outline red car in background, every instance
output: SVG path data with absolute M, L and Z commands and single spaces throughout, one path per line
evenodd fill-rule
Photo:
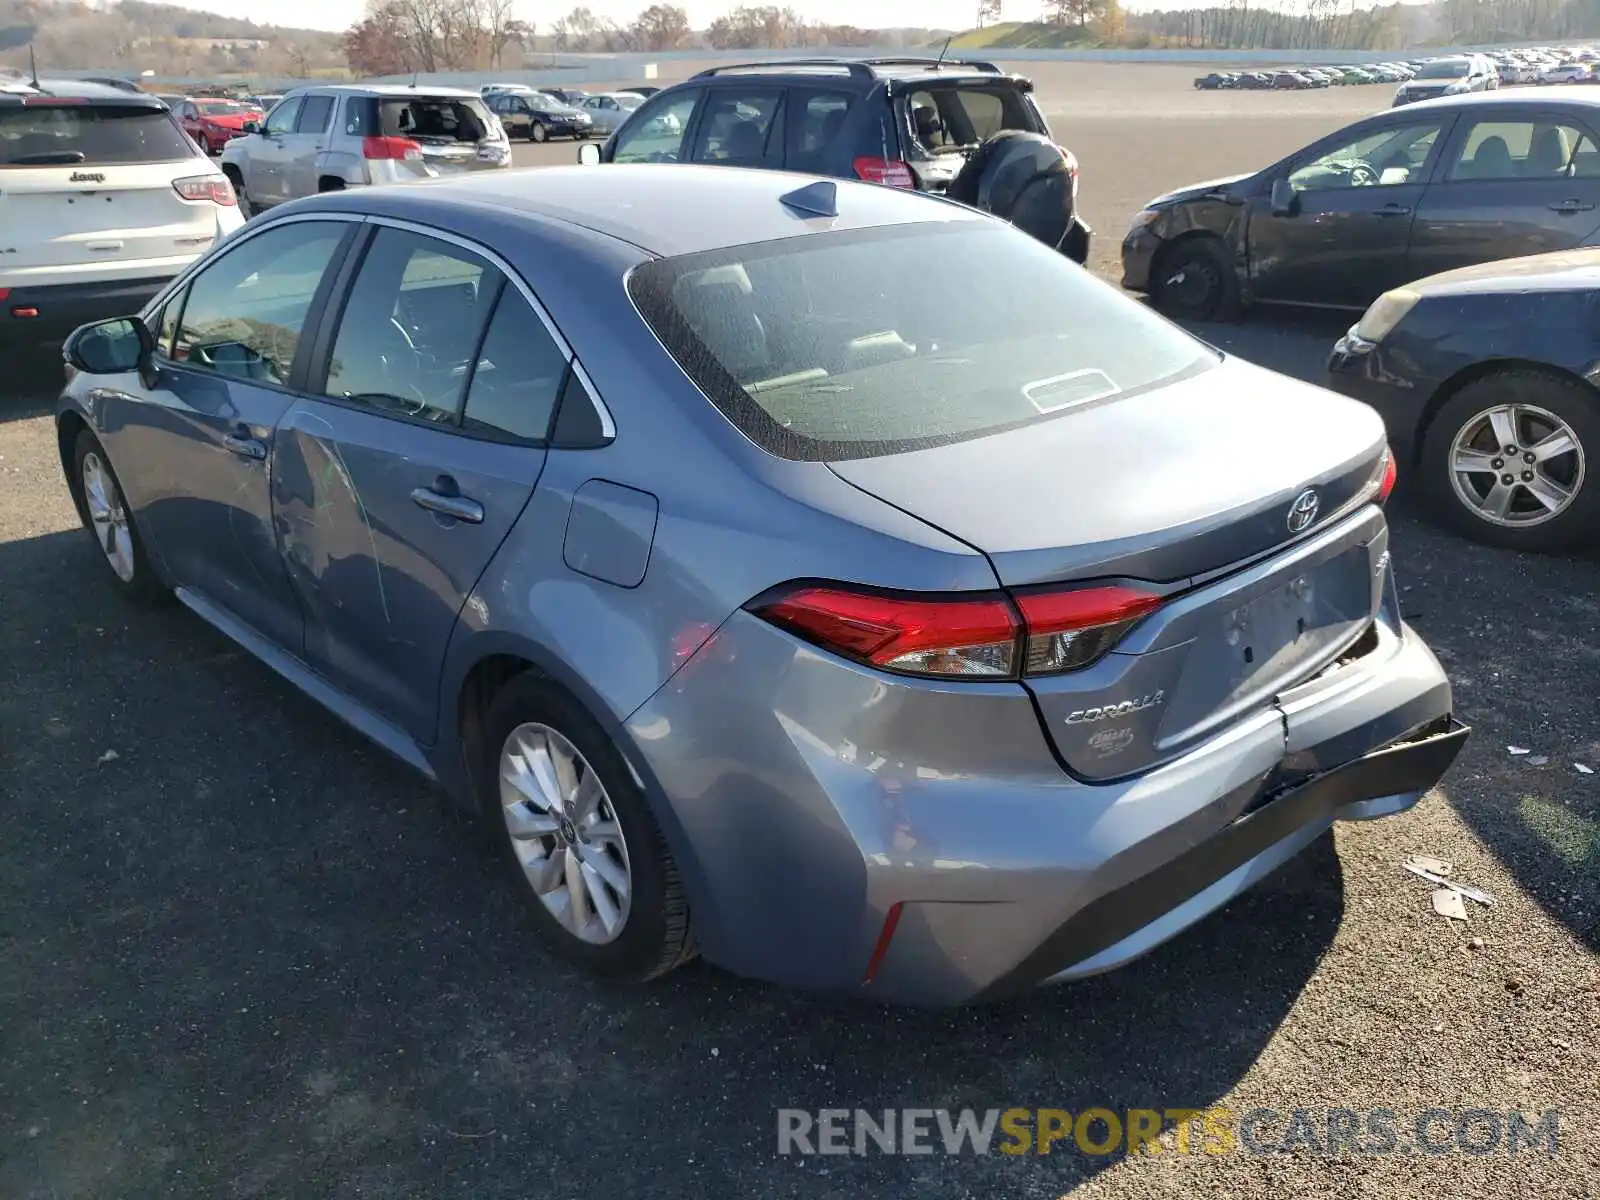
M 219 154 L 229 140 L 243 135 L 243 125 L 250 121 L 259 122 L 264 118 L 259 108 L 232 99 L 205 97 L 189 97 L 177 108 L 177 115 L 183 128 L 203 150 L 210 154 Z

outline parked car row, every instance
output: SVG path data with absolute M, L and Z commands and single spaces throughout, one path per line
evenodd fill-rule
M 1600 341 L 1586 324 L 1600 252 L 1583 249 L 1600 243 L 1600 94 L 1584 87 L 1443 96 L 1360 121 L 1250 175 L 1214 181 L 1159 196 L 1136 215 L 1122 246 L 1125 287 L 1145 293 L 1169 316 L 1202 320 L 1232 317 L 1251 303 L 1368 310 L 1334 358 L 1333 385 L 1372 400 L 1444 518 L 1478 540 L 1531 550 L 1592 544 L 1600 532 L 1600 486 L 1591 481 L 1587 456 L 1600 452 L 1600 414 L 1587 365 L 1600 359 Z M 1486 397 L 1519 393 L 1527 403 L 1492 419 Z M 1485 448 L 1490 427 L 1507 434 L 1497 454 Z
M 1289 69 L 1260 71 L 1226 71 L 1212 72 L 1194 79 L 1194 87 L 1203 90 L 1296 90 L 1322 87 L 1384 83 L 1397 83 L 1411 78 L 1423 60 L 1415 64 L 1398 62 L 1349 66 L 1299 67 Z

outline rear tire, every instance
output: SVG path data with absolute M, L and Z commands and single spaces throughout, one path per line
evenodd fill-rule
M 1236 319 L 1239 314 L 1239 285 L 1232 261 L 1221 239 L 1207 236 L 1190 238 L 1180 242 L 1158 257 L 1151 273 L 1152 297 L 1159 311 L 1174 319 L 1199 321 Z
M 82 429 L 74 440 L 71 491 L 83 524 L 109 574 L 113 587 L 127 599 L 140 605 L 156 604 L 170 595 L 151 567 L 140 533 L 123 494 L 121 484 L 102 445 L 90 430 Z
M 1561 550 L 1600 536 L 1600 394 L 1581 381 L 1530 367 L 1498 370 L 1461 388 L 1439 409 L 1425 431 L 1421 457 L 1422 483 L 1431 506 L 1444 523 L 1469 539 L 1499 547 L 1533 552 Z M 1500 442 L 1514 439 L 1515 454 Z
M 222 168 L 224 174 L 233 186 L 241 216 L 248 220 L 256 214 L 256 209 L 249 199 L 245 189 L 241 171 L 237 167 L 225 164 Z
M 509 864 L 540 936 L 552 952 L 601 976 L 625 982 L 644 982 L 678 966 L 696 954 L 685 892 L 672 854 L 619 751 L 601 728 L 565 691 L 532 672 L 514 678 L 494 696 L 483 719 L 483 755 L 479 773 L 481 806 L 491 834 Z M 580 900 L 573 902 L 573 874 L 578 875 Z
M 345 190 L 345 182 L 341 179 L 334 177 L 322 177 L 318 183 L 318 194 Z
M 548 132 L 545 126 L 538 122 L 534 122 L 530 128 L 529 136 L 531 141 L 535 143 L 544 143 L 548 138 Z

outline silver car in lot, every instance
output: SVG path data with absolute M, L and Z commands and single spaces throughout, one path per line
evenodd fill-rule
M 622 126 L 645 101 L 645 97 L 632 93 L 595 93 L 586 96 L 578 106 L 581 111 L 590 117 L 596 134 L 609 134 Z
M 1109 969 L 1177 935 L 1342 821 L 1407 810 L 1443 775 L 1465 739 L 1439 662 L 1401 619 L 1383 505 L 1394 476 L 1380 420 L 1368 407 L 1220 355 L 1009 225 L 957 204 L 897 189 L 754 170 L 642 165 L 519 173 L 313 197 L 256 220 L 164 290 L 138 317 L 79 329 L 57 418 L 62 467 L 108 580 L 135 599 L 176 599 L 487 821 L 549 947 L 607 975 L 643 980 L 700 953 L 728 969 L 774 981 L 928 1004 L 962 1003 Z
M 407 182 L 483 170 L 505 169 L 511 165 L 510 145 L 504 129 L 477 93 L 458 89 L 368 85 L 332 85 L 301 88 L 285 95 L 257 126 L 246 125 L 246 135 L 228 142 L 220 161 L 248 214 L 297 198 L 357 186 Z

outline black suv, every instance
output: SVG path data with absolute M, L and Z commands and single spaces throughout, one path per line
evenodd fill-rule
M 1009 218 L 1082 264 L 1087 258 L 1090 230 L 1075 214 L 1078 166 L 1072 155 L 1054 144 L 1028 79 L 981 61 L 898 57 L 857 59 L 829 58 L 778 60 L 714 67 L 653 95 L 603 144 L 580 147 L 580 163 L 682 162 L 788 170 L 942 193 Z M 1029 209 L 1030 221 L 1011 216 L 1011 205 Z M 1047 221 L 1037 219 L 1041 202 L 1053 208 Z M 1040 179 L 1049 184 L 1019 196 Z

